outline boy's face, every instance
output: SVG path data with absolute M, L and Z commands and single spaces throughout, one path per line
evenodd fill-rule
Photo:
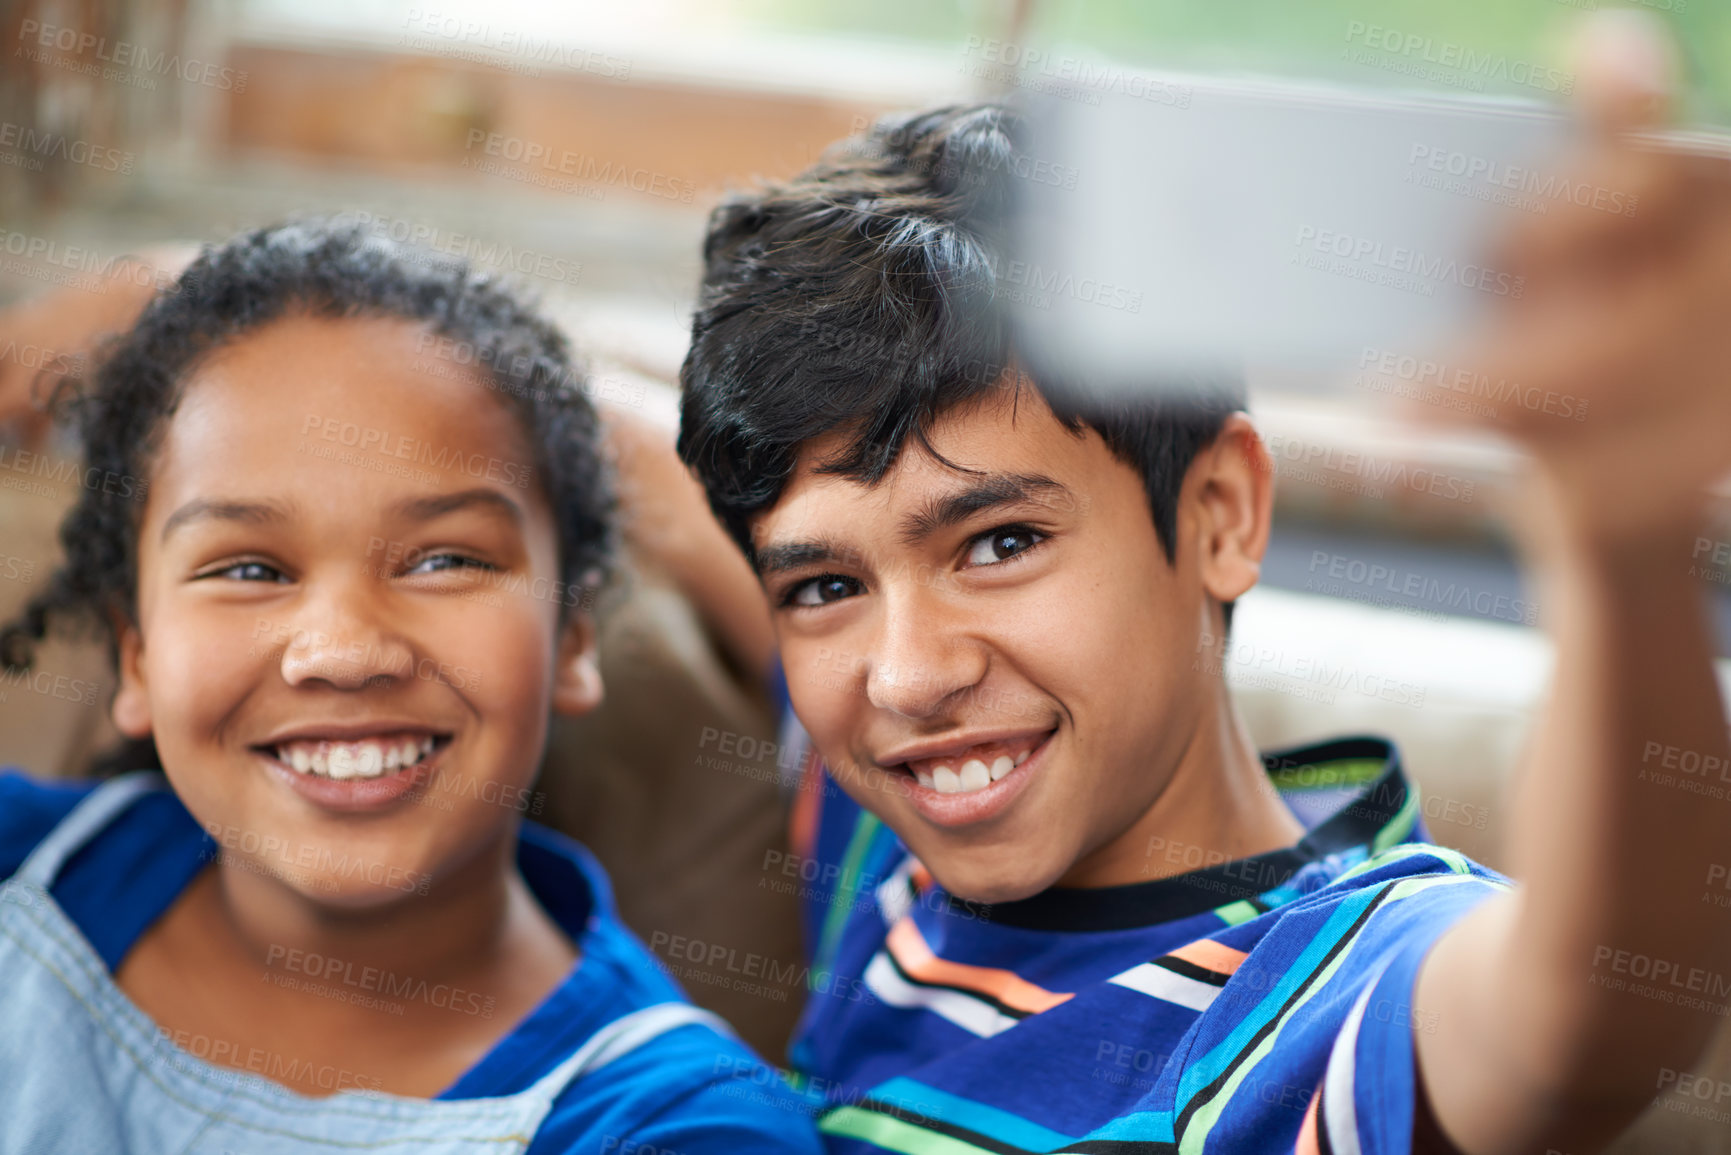
M 1115 457 L 1093 429 L 1079 436 L 1064 428 L 1031 388 L 945 413 L 929 431 L 933 450 L 969 473 L 946 467 L 912 441 L 880 484 L 870 486 L 813 471 L 841 446 L 833 435 L 803 446 L 798 470 L 779 501 L 752 526 L 794 708 L 843 789 L 892 828 L 949 892 L 983 902 L 1012 901 L 1056 884 L 1091 885 L 1108 881 L 1097 868 L 1158 798 L 1196 737 L 1221 724 L 1222 683 L 1201 669 L 1199 642 L 1219 587 L 1218 563 L 1204 563 L 1211 496 L 1192 466 L 1179 507 L 1176 565 L 1168 562 L 1157 537 L 1140 473 Z
M 152 733 L 177 794 L 228 855 L 323 902 L 357 907 L 399 900 L 485 859 L 533 802 L 530 787 L 545 743 L 549 706 L 578 713 L 600 700 L 589 620 L 576 611 L 562 630 L 556 530 L 528 442 L 505 404 L 468 371 L 429 372 L 416 356 L 419 327 L 403 321 L 294 317 L 273 323 L 220 350 L 191 376 L 156 455 L 138 546 L 137 628 L 124 631 L 116 721 L 127 734 Z

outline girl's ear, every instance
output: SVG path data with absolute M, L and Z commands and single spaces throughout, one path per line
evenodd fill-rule
M 146 680 L 142 665 L 143 639 L 137 627 L 129 622 L 117 621 L 115 627 L 118 643 L 120 685 L 111 708 L 111 715 L 116 728 L 129 738 L 140 739 L 150 735 L 153 728 Z
M 552 696 L 552 706 L 555 713 L 566 716 L 580 716 L 594 709 L 603 699 L 603 687 L 598 665 L 595 624 L 592 616 L 583 612 L 573 612 L 561 629 Z

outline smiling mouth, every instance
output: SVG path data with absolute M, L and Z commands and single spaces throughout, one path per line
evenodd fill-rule
M 1051 737 L 1051 732 L 1016 739 L 1010 742 L 989 742 L 939 757 L 913 760 L 902 764 L 902 768 L 913 776 L 921 786 L 941 794 L 968 794 L 983 790 L 1000 780 L 1022 764 Z
M 423 765 L 449 744 L 452 735 L 423 731 L 404 731 L 351 740 L 300 739 L 254 748 L 297 774 L 333 780 L 370 780 L 400 773 Z

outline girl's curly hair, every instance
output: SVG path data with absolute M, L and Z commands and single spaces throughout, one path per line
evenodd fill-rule
M 108 638 L 111 658 L 117 655 L 116 621 L 136 622 L 137 542 L 152 460 L 190 374 L 212 351 L 293 312 L 331 318 L 375 317 L 423 322 L 452 359 L 480 375 L 519 416 L 537 456 L 534 464 L 556 517 L 562 578 L 568 588 L 596 589 L 609 571 L 616 543 L 612 484 L 600 448 L 599 424 L 564 336 L 499 277 L 474 271 L 463 261 L 393 242 L 364 226 L 310 218 L 266 227 L 204 250 L 172 287 L 158 294 L 130 331 L 114 339 L 85 389 L 63 385 L 50 404 L 76 427 L 84 450 L 83 491 L 59 528 L 66 559 L 16 620 L 0 631 L 0 662 L 9 670 L 27 669 L 48 631 L 83 625 Z

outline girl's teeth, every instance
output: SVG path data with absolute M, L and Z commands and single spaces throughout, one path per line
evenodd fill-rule
M 1007 755 L 1002 755 L 995 760 L 990 769 L 990 776 L 993 781 L 1001 779 L 1013 769 L 1018 763 Z
M 328 772 L 330 777 L 339 780 L 346 780 L 354 776 L 355 770 L 352 747 L 345 745 L 339 745 L 332 748 L 328 758 Z
M 922 770 L 917 770 L 915 774 L 918 784 L 923 787 L 929 789 L 934 788 L 934 779 L 932 773 Z
M 387 742 L 368 740 L 357 742 L 299 742 L 277 747 L 277 759 L 297 772 L 339 780 L 370 779 L 415 765 L 432 752 L 436 740 L 429 737 L 420 739 L 412 738 Z
M 1016 755 L 1013 765 L 1020 766 L 1030 755 L 1030 751 L 1025 750 Z
M 946 765 L 941 765 L 933 769 L 932 776 L 934 789 L 940 793 L 951 794 L 960 792 L 962 788 L 961 780 L 954 770 Z
M 963 792 L 973 792 L 984 788 L 991 783 L 990 771 L 982 760 L 971 759 L 963 764 L 959 778 L 960 788 Z

